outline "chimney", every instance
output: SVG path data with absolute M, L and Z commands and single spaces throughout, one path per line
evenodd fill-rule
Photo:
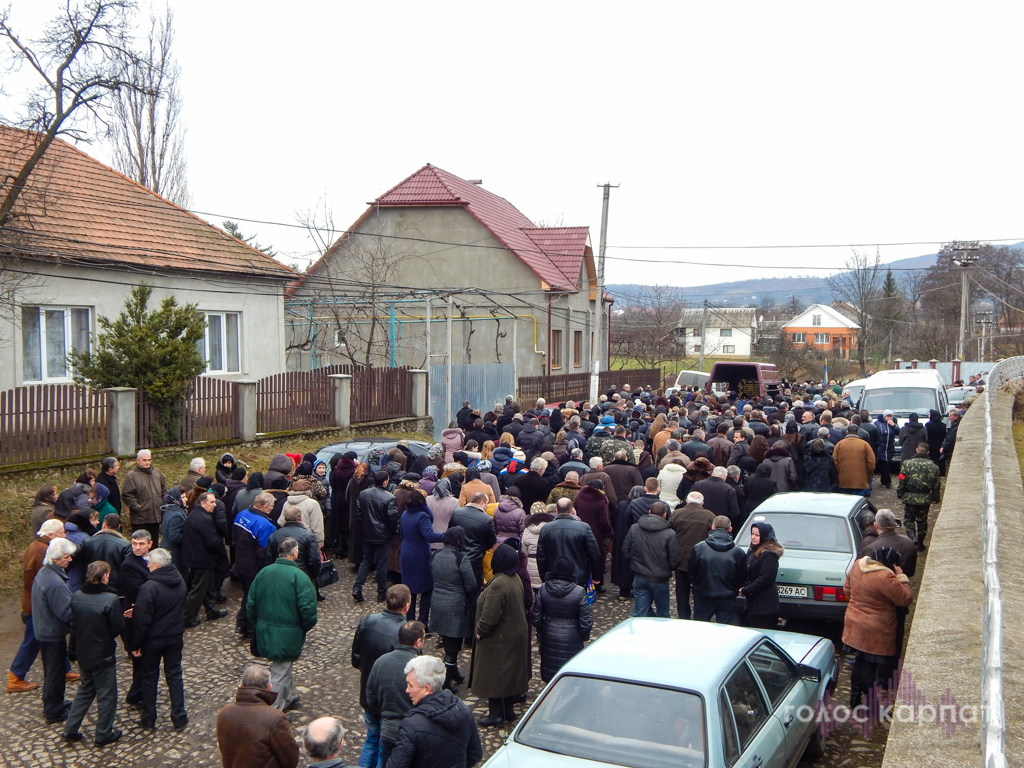
M 483 184 L 483 183 L 482 179 L 471 179 L 466 181 L 468 182 L 468 183 L 479 186 Z

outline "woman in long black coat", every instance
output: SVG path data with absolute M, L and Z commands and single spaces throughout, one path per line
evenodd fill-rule
M 803 490 L 810 492 L 830 492 L 836 483 L 837 475 L 834 460 L 824 449 L 824 442 L 821 438 L 817 438 L 812 442 L 810 453 L 805 457 L 804 464 L 805 473 L 804 475 Z
M 575 566 L 567 556 L 557 558 L 545 582 L 538 592 L 533 607 L 533 625 L 537 628 L 540 651 L 541 679 L 548 683 L 562 666 L 584 647 L 584 643 L 589 639 L 593 624 L 592 612 L 585 589 L 575 582 Z
M 944 469 L 940 449 L 945 439 L 947 429 L 945 424 L 942 420 L 942 415 L 936 410 L 929 410 L 929 420 L 926 424 L 927 441 L 929 446 L 929 458 L 941 467 L 944 474 Z
M 362 559 L 362 526 L 356 523 L 357 499 L 360 493 L 373 485 L 375 480 L 368 464 L 364 462 L 357 465 L 353 475 L 346 488 L 346 497 L 348 504 L 348 523 L 349 535 L 348 558 L 351 565 L 358 566 Z
M 634 486 L 626 498 L 618 503 L 612 523 L 614 534 L 612 554 L 611 575 L 611 582 L 619 587 L 619 599 L 632 599 L 632 588 L 634 577 L 629 559 L 622 556 L 622 546 L 630 527 L 627 512 L 630 503 L 647 492 L 643 486 Z
M 431 612 L 431 628 L 442 638 L 446 676 L 444 687 L 454 691 L 455 684 L 463 682 L 464 677 L 457 668 L 458 656 L 465 638 L 469 633 L 470 618 L 467 611 L 470 596 L 479 588 L 469 559 L 461 552 L 464 530 L 459 525 L 447 529 L 443 536 L 444 548 L 434 553 L 430 561 L 430 570 L 433 581 Z
M 743 622 L 746 626 L 765 629 L 777 628 L 780 608 L 777 586 L 777 577 L 779 560 L 784 553 L 784 548 L 777 540 L 772 526 L 765 522 L 754 522 L 751 527 L 751 541 L 747 556 L 747 581 L 738 593 L 746 599 L 746 603 Z

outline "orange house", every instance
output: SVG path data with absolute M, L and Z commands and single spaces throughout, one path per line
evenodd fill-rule
M 783 326 L 783 331 L 792 347 L 798 349 L 817 349 L 843 359 L 849 359 L 851 351 L 856 345 L 860 326 L 835 308 L 820 304 L 814 304 Z

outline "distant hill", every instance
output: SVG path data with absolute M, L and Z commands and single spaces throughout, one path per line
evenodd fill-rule
M 832 298 L 825 277 L 807 276 L 803 277 L 775 277 L 753 278 L 701 286 L 681 287 L 674 290 L 672 296 L 678 300 L 696 304 L 706 299 L 720 306 L 733 306 L 756 305 L 766 296 L 770 296 L 777 302 L 782 303 L 795 295 L 804 306 L 814 303 L 830 303 Z M 937 254 L 929 254 L 890 262 L 881 266 L 901 269 L 926 269 L 934 265 Z M 617 300 L 627 300 L 640 296 L 647 286 L 634 284 L 609 284 L 607 288 Z

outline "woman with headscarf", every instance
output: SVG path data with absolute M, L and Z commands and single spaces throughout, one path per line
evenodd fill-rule
M 435 466 L 438 470 L 439 475 L 444 463 L 443 459 L 444 451 L 440 444 L 434 444 L 428 449 L 426 453 L 415 457 L 410 464 L 410 471 L 422 475 L 423 471 L 426 466 Z
M 793 459 L 799 480 L 804 478 L 805 471 L 803 464 L 803 458 L 806 441 L 804 437 L 799 434 L 799 428 L 795 419 L 791 419 L 785 423 L 784 433 L 780 439 L 785 440 L 790 446 L 789 455 Z
M 526 693 L 528 685 L 526 654 L 529 633 L 524 606 L 523 583 L 519 576 L 519 554 L 506 543 L 495 547 L 491 563 L 494 575 L 481 592 L 477 602 L 474 626 L 475 643 L 472 658 L 470 686 L 473 693 L 479 698 L 488 700 L 489 714 L 477 720 L 480 726 L 498 726 L 517 717 L 513 704 L 514 699 Z
M 57 485 L 47 484 L 40 487 L 35 497 L 29 517 L 29 526 L 33 538 L 37 535 L 44 521 L 55 517 L 54 509 L 58 494 Z
M 444 687 L 454 692 L 465 679 L 458 669 L 458 656 L 469 630 L 469 619 L 467 611 L 471 595 L 477 590 L 478 586 L 470 561 L 461 550 L 464 532 L 461 527 L 455 526 L 445 531 L 442 540 L 442 549 L 434 554 L 430 561 L 430 570 L 433 581 L 431 613 L 431 629 L 440 636 L 444 649 L 444 661 L 446 674 Z
M 432 515 L 433 521 L 432 526 L 434 531 L 443 534 L 448 528 L 453 513 L 458 507 L 458 500 L 452 493 L 449 478 L 441 478 L 436 482 L 431 493 L 426 499 L 426 504 Z M 440 544 L 431 544 L 431 549 L 442 549 Z
M 328 496 L 328 490 L 321 481 L 319 477 L 313 473 L 313 463 L 303 461 L 297 468 L 294 475 L 291 479 L 292 483 L 304 480 L 311 484 L 307 494 L 311 498 L 318 502 L 326 500 Z M 317 461 L 318 464 L 322 464 L 322 461 Z
M 531 586 L 534 592 L 539 589 L 542 584 L 536 560 L 540 531 L 543 526 L 554 519 L 554 515 L 548 512 L 546 504 L 542 502 L 535 502 L 531 507 L 530 514 L 524 518 L 524 529 L 521 537 L 522 551 L 527 555 L 527 570 L 530 576 Z
M 525 528 L 526 515 L 522 506 L 522 500 L 517 487 L 510 487 L 500 499 L 493 514 L 496 537 L 496 544 L 501 544 L 510 538 L 522 539 Z
M 615 511 L 612 523 L 614 534 L 614 541 L 612 549 L 611 582 L 619 587 L 619 599 L 626 600 L 632 600 L 632 588 L 634 577 L 629 559 L 622 556 L 622 547 L 630 526 L 628 520 L 628 507 L 632 501 L 646 494 L 645 486 L 633 486 L 626 498 L 620 501 Z
M 90 502 L 93 509 L 93 513 L 90 517 L 90 519 L 96 518 L 96 522 L 95 527 L 97 531 L 102 526 L 103 520 L 108 514 L 116 514 L 117 512 L 109 502 L 109 498 L 110 490 L 105 486 L 97 483 L 93 488 L 90 494 Z
M 224 453 L 216 465 L 214 477 L 216 481 L 226 485 L 231 478 L 232 473 L 235 467 L 235 459 L 231 453 Z
M 751 526 L 751 535 L 750 544 L 747 554 L 747 570 L 746 583 L 739 591 L 739 595 L 746 598 L 745 609 L 743 617 L 745 626 L 764 629 L 772 629 L 777 628 L 779 616 L 779 602 L 777 584 L 779 560 L 784 553 L 784 548 L 777 540 L 772 526 L 766 522 L 754 522 Z
M 348 485 L 356 469 L 355 452 L 350 451 L 343 454 L 335 454 L 330 461 L 330 481 L 331 495 L 330 500 L 333 524 L 331 532 L 336 558 L 347 558 L 349 530 L 349 514 L 347 496 Z
M 842 642 L 856 652 L 851 678 L 851 710 L 861 704 L 864 696 L 877 684 L 886 690 L 889 681 L 880 678 L 879 672 L 888 668 L 894 656 L 901 650 L 896 647 L 896 608 L 910 606 L 912 594 L 908 578 L 899 566 L 899 553 L 888 547 L 880 547 L 856 561 L 847 576 L 843 589 L 848 600 Z
M 425 496 L 429 497 L 433 490 L 437 481 L 438 475 L 438 468 L 432 465 L 427 465 L 424 469 L 419 481 L 418 486 Z
M 400 548 L 400 571 L 402 575 L 402 583 L 408 586 L 412 595 L 409 609 L 406 616 L 408 621 L 417 620 L 427 627 L 431 604 L 431 591 L 433 587 L 430 564 L 431 552 L 431 543 L 442 543 L 443 535 L 432 528 L 433 518 L 422 493 L 418 490 L 411 490 L 406 499 L 404 510 L 401 514 L 399 522 Z M 417 602 L 419 598 L 419 609 L 417 613 Z
M 374 478 L 367 463 L 358 463 L 346 488 L 346 497 L 348 504 L 348 524 L 349 536 L 348 559 L 354 570 L 358 567 L 362 559 L 362 526 L 356 523 L 356 502 L 359 494 L 374 485 Z
M 537 631 L 540 654 L 540 675 L 545 683 L 550 681 L 560 668 L 581 650 L 590 636 L 593 624 L 592 610 L 585 589 L 575 582 L 575 567 L 571 559 L 561 555 L 555 561 L 537 595 L 533 605 L 532 622 Z
M 746 505 L 745 514 L 749 515 L 756 507 L 778 491 L 776 481 L 770 477 L 770 468 L 762 463 L 746 482 L 744 488 L 746 495 Z

